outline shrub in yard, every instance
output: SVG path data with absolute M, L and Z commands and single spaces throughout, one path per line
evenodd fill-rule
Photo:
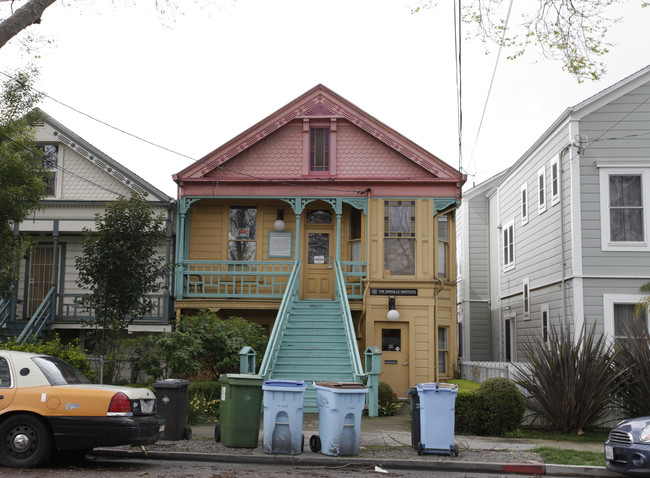
M 490 378 L 481 384 L 475 394 L 475 412 L 474 429 L 476 434 L 485 435 L 500 436 L 519 427 L 525 411 L 525 405 L 523 397 L 513 382 L 504 378 Z
M 550 328 L 547 344 L 539 337 L 524 342 L 524 351 L 529 361 L 526 367 L 517 367 L 519 378 L 518 382 L 527 392 L 526 405 L 533 415 L 545 418 L 555 430 L 566 433 L 577 431 L 580 434 L 601 424 L 607 413 L 620 382 L 621 371 L 617 371 L 614 366 L 618 351 L 611 352 L 602 334 L 596 339 L 594 326 L 588 332 L 583 326 L 576 341 L 566 326 L 559 326 Z
M 463 390 L 459 389 L 455 403 L 455 432 L 462 434 L 473 434 L 476 427 L 475 424 L 478 421 L 477 416 L 477 406 L 476 393 L 473 391 Z

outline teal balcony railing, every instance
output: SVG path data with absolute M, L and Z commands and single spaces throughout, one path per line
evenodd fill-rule
M 177 285 L 177 298 L 219 298 L 236 297 L 259 298 L 283 298 L 289 278 L 295 267 L 295 262 L 281 261 L 184 261 L 178 266 L 182 268 L 182 282 L 180 292 Z
M 363 299 L 363 281 L 367 275 L 367 263 L 360 261 L 337 261 L 340 265 L 342 282 L 345 286 L 347 297 L 351 299 Z

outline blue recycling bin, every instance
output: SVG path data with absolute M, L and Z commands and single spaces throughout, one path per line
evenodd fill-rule
M 303 437 L 302 433 L 304 393 L 306 387 L 304 381 L 284 380 L 269 380 L 264 382 L 262 386 L 263 394 L 263 408 L 264 412 L 263 427 L 263 452 L 273 454 L 287 454 L 296 455 L 301 453 L 303 449 Z
M 437 453 L 458 456 L 458 449 L 454 439 L 455 417 L 455 404 L 458 388 L 456 384 L 434 383 L 421 383 L 416 386 L 419 400 L 420 416 L 420 438 L 416 446 L 419 456 L 423 453 Z
M 317 403 L 319 415 L 319 435 L 310 438 L 310 446 L 313 451 L 332 456 L 347 455 L 357 455 L 359 448 L 361 421 L 362 412 L 365 406 L 365 397 L 368 391 L 365 385 L 354 382 L 314 382 L 313 385 L 317 392 Z

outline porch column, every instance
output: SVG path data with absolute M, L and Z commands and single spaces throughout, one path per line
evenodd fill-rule
M 53 221 L 53 262 L 51 282 L 51 287 L 57 287 L 58 263 L 58 251 L 59 229 L 59 219 Z M 53 298 L 50 304 L 50 315 L 53 322 L 56 316 L 56 310 L 57 294 L 55 289 L 54 293 Z
M 341 228 L 342 214 L 342 203 L 341 199 L 336 199 L 335 205 L 334 209 L 336 214 L 336 260 L 339 261 L 341 260 L 341 238 L 342 232 Z
M 189 208 L 189 204 L 186 197 L 178 200 L 177 244 L 176 249 L 176 256 L 175 287 L 175 299 L 183 299 L 183 275 L 185 255 L 185 230 L 186 214 Z
M 296 219 L 295 246 L 295 261 L 298 261 L 300 257 L 300 232 L 301 214 L 297 212 L 295 217 Z

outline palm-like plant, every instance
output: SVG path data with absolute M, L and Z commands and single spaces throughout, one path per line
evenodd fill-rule
M 617 355 L 616 351 L 609 351 L 603 336 L 596 338 L 594 326 L 587 331 L 583 325 L 578 338 L 574 341 L 567 326 L 551 327 L 547 344 L 539 336 L 524 342 L 524 351 L 529 360 L 527 366 L 517 367 L 519 377 L 517 383 L 527 391 L 526 404 L 535 417 L 545 418 L 555 430 L 567 433 L 575 431 L 579 434 L 600 424 L 606 415 L 619 382 L 618 378 L 621 372 L 614 367 L 614 361 Z

